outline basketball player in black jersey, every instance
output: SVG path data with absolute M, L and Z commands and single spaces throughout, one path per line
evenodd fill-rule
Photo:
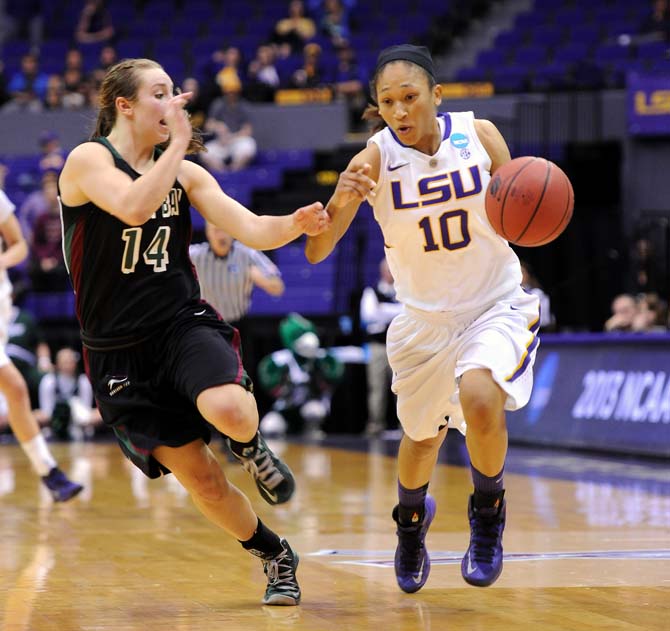
M 196 506 L 210 520 L 237 538 L 244 548 L 262 559 L 268 582 L 263 602 L 272 605 L 297 605 L 301 596 L 295 573 L 299 559 L 288 544 L 259 520 L 246 496 L 229 482 L 209 446 L 208 421 L 228 437 L 234 453 L 255 479 L 262 496 L 272 505 L 288 500 L 294 489 L 292 473 L 269 449 L 258 432 L 258 414 L 251 384 L 241 363 L 239 332 L 218 317 L 216 311 L 200 298 L 198 283 L 188 255 L 191 232 L 190 209 L 191 204 L 209 221 L 255 249 L 277 248 L 303 234 L 316 235 L 326 229 L 330 221 L 319 202 L 284 216 L 258 216 L 224 194 L 212 176 L 200 166 L 184 159 L 186 154 L 202 148 L 183 109 L 191 94 L 173 95 L 173 82 L 158 63 L 145 59 L 124 60 L 109 70 L 100 89 L 100 109 L 94 138 L 71 151 L 59 180 L 66 261 L 76 296 L 76 312 L 81 325 L 85 363 L 104 422 L 112 427 L 126 456 L 150 478 L 172 471 L 190 494 Z

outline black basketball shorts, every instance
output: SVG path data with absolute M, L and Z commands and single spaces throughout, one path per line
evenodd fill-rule
M 223 384 L 236 383 L 253 392 L 253 386 L 242 364 L 239 332 L 220 318 L 214 309 L 206 303 L 197 303 L 187 309 L 180 311 L 164 330 L 137 344 L 126 348 L 100 351 L 85 348 L 87 370 L 104 423 L 112 428 L 125 455 L 151 479 L 170 472 L 152 456 L 153 450 L 160 445 L 178 447 L 198 439 L 209 442 L 211 436 L 210 427 L 196 407 L 196 398 L 205 389 Z

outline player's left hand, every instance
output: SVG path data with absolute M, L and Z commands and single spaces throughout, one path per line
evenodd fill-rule
M 312 236 L 317 236 L 329 228 L 331 221 L 329 214 L 325 210 L 323 204 L 318 201 L 307 206 L 297 209 L 293 214 L 293 219 L 294 223 L 302 233 Z

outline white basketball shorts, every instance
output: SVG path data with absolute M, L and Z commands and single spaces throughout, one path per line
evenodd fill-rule
M 412 440 L 419 441 L 434 437 L 445 424 L 445 417 L 449 417 L 449 425 L 465 433 L 465 422 L 459 400 L 458 383 L 463 373 L 473 369 L 489 369 L 494 379 L 507 394 L 505 410 L 515 410 L 525 406 L 530 397 L 533 383 L 532 369 L 539 340 L 537 334 L 539 327 L 539 299 L 520 287 L 480 312 L 456 315 L 448 312 L 428 312 L 406 307 L 392 322 L 387 334 L 387 351 L 393 374 L 392 391 L 398 395 L 397 408 L 398 416 L 404 431 Z

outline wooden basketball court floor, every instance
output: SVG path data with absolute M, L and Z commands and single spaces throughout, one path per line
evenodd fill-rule
M 431 488 L 439 509 L 427 538 L 433 566 L 428 584 L 416 595 L 403 594 L 396 585 L 393 571 L 394 525 L 389 516 L 396 497 L 395 442 L 339 439 L 330 446 L 271 442 L 294 470 L 299 487 L 291 503 L 276 508 L 263 503 L 248 475 L 235 463 L 225 463 L 229 478 L 248 493 L 262 519 L 287 538 L 300 555 L 299 578 L 304 592 L 301 607 L 264 607 L 260 602 L 266 582 L 259 562 L 199 515 L 173 476 L 151 482 L 134 471 L 113 442 L 54 444 L 52 449 L 65 470 L 87 487 L 80 497 L 65 504 L 53 504 L 15 444 L 0 445 L 0 630 L 7 631 L 286 630 L 539 630 L 670 630 L 670 477 L 666 463 L 511 448 L 507 471 L 508 522 L 504 540 L 506 557 L 503 575 L 493 587 L 481 589 L 463 583 L 459 563 L 468 541 L 466 506 L 470 483 L 459 434 L 450 431 L 444 464 L 439 464 Z

